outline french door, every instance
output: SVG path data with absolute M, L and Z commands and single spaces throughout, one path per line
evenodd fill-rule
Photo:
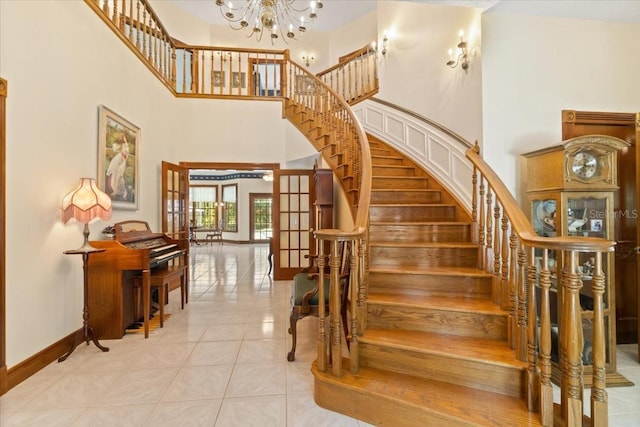
M 313 170 L 274 170 L 274 177 L 274 246 L 275 250 L 274 257 L 274 280 L 290 280 L 297 273 L 309 265 L 309 259 L 305 256 L 315 253 L 315 245 L 312 235 L 311 225 L 315 223 L 312 197 L 314 190 Z
M 163 161 L 162 164 L 162 189 L 161 193 L 162 203 L 162 232 L 166 234 L 170 237 L 177 240 L 188 240 L 189 232 L 188 204 L 189 190 L 189 174 L 187 169 L 177 165 Z

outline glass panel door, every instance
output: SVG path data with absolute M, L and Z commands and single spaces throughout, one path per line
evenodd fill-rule
M 309 265 L 309 259 L 305 256 L 314 253 L 312 231 L 309 226 L 314 223 L 314 216 L 313 207 L 310 202 L 313 192 L 313 170 L 276 170 L 274 174 L 274 248 L 275 246 L 274 261 L 275 267 L 274 276 L 275 280 L 289 280 L 297 273 Z

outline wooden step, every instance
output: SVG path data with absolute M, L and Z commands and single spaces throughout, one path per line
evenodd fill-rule
M 341 378 L 333 377 L 330 372 L 320 372 L 315 361 L 311 369 L 314 379 L 314 398 L 317 404 L 324 408 L 341 413 L 377 426 L 407 427 L 428 426 L 467 427 L 472 426 L 517 427 L 536 427 L 541 425 L 538 413 L 528 412 L 524 400 L 516 398 L 446 383 L 441 381 L 425 379 L 366 367 L 361 368 L 357 374 L 350 373 L 347 362 Z
M 387 155 L 372 155 L 372 165 L 402 165 L 404 162 L 403 157 L 399 156 Z
M 471 224 L 460 222 L 377 222 L 370 222 L 369 237 L 369 241 L 378 243 L 387 242 L 405 242 L 409 243 L 426 242 L 470 242 L 471 230 Z
M 416 176 L 416 172 L 415 168 L 411 166 L 395 165 L 372 165 L 372 174 L 375 176 L 396 176 L 407 177 Z
M 377 176 L 372 176 L 372 189 L 423 189 L 428 188 L 428 177 L 399 177 Z
M 400 222 L 453 221 L 456 217 L 455 205 L 443 204 L 370 204 L 370 222 Z
M 478 264 L 478 245 L 467 243 L 382 243 L 370 242 L 370 268 L 377 268 L 395 267 L 410 268 L 447 267 L 466 267 L 475 268 Z
M 360 365 L 423 378 L 444 381 L 449 383 L 510 396 L 524 398 L 525 394 L 525 375 L 526 363 L 516 360 L 514 352 L 505 341 L 498 341 L 462 336 L 450 336 L 434 333 L 369 328 L 363 337 L 359 338 Z
M 371 155 L 386 155 L 386 156 L 395 154 L 394 153 L 394 151 L 388 148 L 382 148 L 370 147 Z
M 371 204 L 396 203 L 406 204 L 415 203 L 441 203 L 441 190 L 433 189 L 404 189 L 400 190 L 388 189 L 377 189 L 372 191 L 371 196 Z
M 473 337 L 495 340 L 506 340 L 507 334 L 507 314 L 489 300 L 474 298 L 419 296 L 415 295 L 381 294 L 370 292 L 367 301 L 367 328 L 376 328 L 394 330 L 402 329 L 412 331 L 439 333 L 446 335 Z
M 383 293 L 409 295 L 436 296 L 443 296 L 487 299 L 491 297 L 493 275 L 474 268 L 438 268 L 434 267 L 430 269 L 410 270 L 399 268 L 370 268 L 369 275 L 369 293 Z

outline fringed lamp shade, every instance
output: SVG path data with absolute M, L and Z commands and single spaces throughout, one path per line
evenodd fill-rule
M 108 221 L 111 217 L 111 201 L 110 197 L 99 189 L 94 179 L 90 178 L 82 178 L 79 186 L 65 196 L 62 202 L 62 219 L 64 223 L 74 220 L 84 224 L 84 235 L 85 239 L 83 247 L 80 249 L 92 248 L 89 244 L 88 239 L 89 233 L 88 224 L 98 219 Z

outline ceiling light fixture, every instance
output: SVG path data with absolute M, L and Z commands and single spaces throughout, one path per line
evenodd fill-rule
M 317 18 L 317 11 L 323 7 L 323 3 L 319 1 L 311 1 L 307 7 L 297 8 L 295 4 L 298 0 L 248 0 L 246 6 L 237 6 L 231 2 L 223 0 L 214 0 L 223 17 L 228 21 L 232 29 L 239 30 L 249 29 L 248 38 L 255 36 L 257 40 L 261 41 L 263 36 L 268 37 L 274 45 L 275 39 L 282 38 L 287 44 L 289 39 L 296 39 L 297 35 L 305 32 L 308 24 Z

